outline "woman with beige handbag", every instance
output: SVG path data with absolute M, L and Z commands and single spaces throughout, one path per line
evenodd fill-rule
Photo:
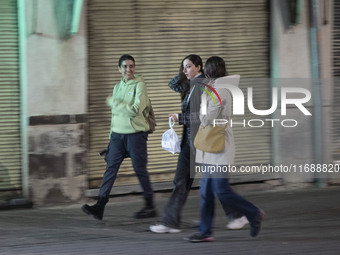
M 202 175 L 200 189 L 201 201 L 199 231 L 187 239 L 191 242 L 205 242 L 214 240 L 212 231 L 214 212 L 214 205 L 215 193 L 222 205 L 222 206 L 245 215 L 250 224 L 250 234 L 253 238 L 258 235 L 260 231 L 264 212 L 242 197 L 234 192 L 229 185 L 228 177 L 223 173 L 202 171 Z M 202 109 L 204 102 L 201 102 L 201 112 L 200 116 L 201 124 L 201 129 L 213 124 L 215 119 L 220 119 L 229 120 L 232 114 L 232 95 L 225 85 L 230 85 L 239 86 L 240 75 L 227 76 L 225 61 L 219 57 L 215 56 L 208 59 L 205 64 L 205 71 L 206 77 L 212 79 L 211 88 L 217 93 L 215 94 L 216 99 L 203 94 L 202 97 L 206 97 L 207 108 L 204 115 Z M 211 145 L 208 150 L 206 145 L 196 150 L 196 162 L 199 163 L 201 168 L 209 169 L 213 168 L 216 169 L 234 164 L 235 151 L 234 138 L 232 129 L 229 124 L 223 127 L 224 131 L 224 146 L 216 152 L 211 152 Z M 214 135 L 215 131 L 209 131 L 210 135 Z M 196 135 L 200 135 L 200 131 Z

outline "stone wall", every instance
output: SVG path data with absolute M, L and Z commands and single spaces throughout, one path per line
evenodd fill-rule
M 68 203 L 74 201 L 79 201 L 83 196 L 86 185 L 85 160 L 86 156 L 85 127 L 85 123 L 77 123 L 76 119 L 73 120 L 60 122 L 61 124 L 45 125 L 53 119 L 67 119 L 68 116 L 49 118 L 48 122 L 45 117 L 40 118 L 36 117 L 31 119 L 29 130 L 29 173 L 30 195 L 34 205 L 39 206 L 49 204 Z

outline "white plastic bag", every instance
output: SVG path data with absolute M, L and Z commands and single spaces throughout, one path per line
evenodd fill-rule
M 163 133 L 162 138 L 162 148 L 174 154 L 177 153 L 179 153 L 181 150 L 180 145 L 180 141 L 178 136 L 173 128 L 173 127 L 175 124 L 175 122 L 173 122 L 171 117 L 169 117 L 169 123 L 170 129 Z

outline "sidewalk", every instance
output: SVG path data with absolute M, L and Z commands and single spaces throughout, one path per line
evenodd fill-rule
M 176 234 L 153 234 L 148 229 L 149 225 L 155 223 L 157 219 L 136 220 L 131 217 L 142 205 L 141 197 L 137 196 L 113 197 L 107 206 L 103 221 L 97 221 L 86 215 L 80 210 L 81 204 L 73 205 L 34 209 L 27 209 L 0 211 L 0 254 L 43 254 L 73 254 L 91 255 L 106 254 L 131 254 L 160 255 L 201 254 L 329 254 L 340 254 L 340 186 L 322 188 L 307 188 L 296 190 L 251 193 L 247 192 L 238 192 L 266 211 L 266 217 L 263 223 L 263 228 L 259 236 L 255 238 L 249 237 L 249 226 L 242 230 L 231 231 L 225 228 L 227 221 L 219 204 L 216 200 L 216 214 L 214 234 L 216 242 L 191 244 L 183 239 L 193 233 L 198 219 L 199 198 L 197 190 L 193 190 L 183 211 L 183 232 Z M 156 193 L 156 201 L 158 210 L 160 214 L 170 193 Z

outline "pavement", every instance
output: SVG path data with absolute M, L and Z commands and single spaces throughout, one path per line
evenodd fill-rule
M 190 254 L 310 254 L 340 254 L 340 186 L 334 186 L 322 188 L 310 186 L 300 189 L 290 189 L 258 191 L 237 191 L 242 195 L 266 212 L 261 233 L 255 238 L 249 237 L 249 225 L 241 230 L 227 230 L 225 227 L 227 220 L 219 203 L 216 202 L 214 229 L 215 242 L 205 243 L 190 243 L 183 239 L 195 232 L 199 215 L 199 199 L 198 190 L 192 190 L 182 214 L 183 232 L 176 234 L 155 234 L 149 231 L 149 225 L 155 223 L 159 218 L 138 220 L 132 218 L 133 213 L 141 208 L 143 203 L 140 195 L 130 195 L 111 198 L 106 208 L 103 221 L 96 220 L 84 214 L 80 208 L 82 204 L 65 205 L 41 208 L 6 210 L 0 211 L 0 254 L 30 255 L 35 254 L 80 254 L 84 255 L 113 254 L 143 254 L 147 255 Z M 156 193 L 156 200 L 157 208 L 160 214 L 170 193 Z

